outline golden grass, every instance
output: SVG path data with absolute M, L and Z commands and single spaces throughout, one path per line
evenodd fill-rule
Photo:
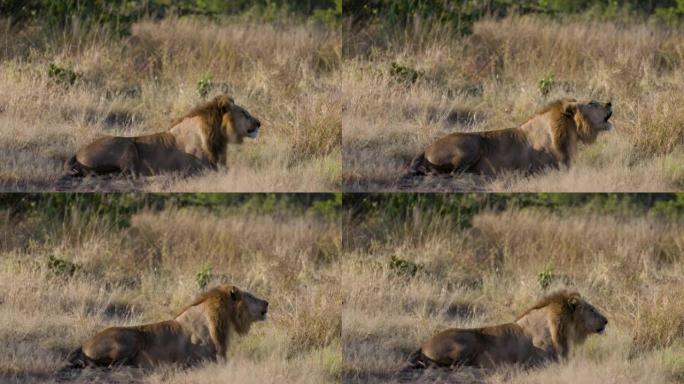
M 139 135 L 168 129 L 171 121 L 202 101 L 197 88 L 197 82 L 208 76 L 212 77 L 208 98 L 220 93 L 227 93 L 263 122 L 259 138 L 229 149 L 228 167 L 187 179 L 164 177 L 142 182 L 88 180 L 72 187 L 77 190 L 230 191 L 339 191 L 341 180 L 341 112 L 338 87 L 341 58 L 341 40 L 338 32 L 307 24 L 218 23 L 192 18 L 169 18 L 159 21 L 141 21 L 133 24 L 131 36 L 117 40 L 98 30 L 85 35 L 69 31 L 47 35 L 35 29 L 13 30 L 0 20 L 0 125 L 1 160 L 0 187 L 5 190 L 53 190 L 55 181 L 62 175 L 62 163 L 81 146 L 102 135 Z M 50 62 L 73 70 L 80 75 L 73 86 L 60 85 L 47 75 Z
M 684 242 L 680 224 L 646 216 L 622 216 L 575 213 L 556 214 L 534 209 L 511 209 L 503 212 L 482 212 L 474 217 L 472 229 L 460 229 L 454 218 L 417 211 L 406 220 L 385 217 L 347 218 L 343 225 L 344 256 L 342 262 L 342 284 L 346 287 L 342 340 L 345 355 L 343 374 L 347 383 L 397 382 L 408 378 L 399 373 L 409 355 L 428 337 L 441 330 L 452 327 L 468 327 L 509 322 L 546 292 L 562 288 L 575 289 L 607 315 L 609 322 L 605 336 L 591 336 L 583 346 L 574 349 L 568 362 L 527 371 L 514 368 L 503 368 L 494 372 L 464 369 L 459 371 L 427 370 L 408 376 L 418 382 L 547 383 L 675 383 L 684 378 L 684 307 L 678 298 L 683 294 Z M 414 277 L 389 266 L 392 256 L 417 263 L 420 267 Z M 539 282 L 541 272 L 548 272 L 550 285 L 544 291 Z
M 134 215 L 128 228 L 117 229 L 103 219 L 72 213 L 64 223 L 50 222 L 34 216 L 14 218 L 4 211 L 0 228 L 0 308 L 0 382 L 53 382 L 55 371 L 63 365 L 66 354 L 88 337 L 108 326 L 138 324 L 169 319 L 200 292 L 195 274 L 210 265 L 212 277 L 209 286 L 230 282 L 270 301 L 269 321 L 255 324 L 248 335 L 234 340 L 227 363 L 212 363 L 189 369 L 163 367 L 150 371 L 131 369 L 97 370 L 89 369 L 74 375 L 73 382 L 216 383 L 325 383 L 338 381 L 341 373 L 340 315 L 342 306 L 337 264 L 341 243 L 340 223 L 310 215 L 242 215 L 213 213 L 191 208 L 179 209 L 169 208 L 162 212 L 142 211 Z M 48 267 L 47 258 L 51 255 L 76 263 L 78 270 L 70 277 Z
M 406 170 L 411 159 L 437 138 L 458 131 L 503 129 L 522 124 L 547 102 L 562 97 L 591 98 L 614 101 L 614 131 L 601 135 L 594 146 L 582 146 L 570 171 L 560 170 L 529 178 L 508 174 L 493 180 L 481 180 L 468 177 L 426 177 L 409 187 L 418 190 L 562 191 L 675 191 L 684 188 L 684 116 L 680 108 L 684 86 L 684 32 L 646 24 L 624 24 L 570 21 L 562 22 L 536 17 L 512 17 L 499 20 L 484 19 L 474 24 L 473 34 L 458 39 L 442 28 L 417 23 L 401 33 L 392 34 L 374 29 L 349 34 L 345 44 L 342 86 L 344 103 L 343 126 L 344 189 L 351 191 L 384 191 L 404 188 L 397 180 Z M 393 61 L 415 69 L 421 74 L 413 85 L 397 81 L 389 70 Z M 552 75 L 555 80 L 546 97 L 539 91 L 539 81 Z

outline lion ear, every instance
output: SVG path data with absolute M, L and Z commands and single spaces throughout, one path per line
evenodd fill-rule
M 569 299 L 568 303 L 571 309 L 574 310 L 579 306 L 580 302 L 579 298 L 576 296 L 574 296 Z
M 574 116 L 577 111 L 577 106 L 576 102 L 567 101 L 563 103 L 562 111 L 563 115 L 564 115 L 570 118 L 574 118 Z
M 217 106 L 219 108 L 222 110 L 227 110 L 233 106 L 234 104 L 234 100 L 233 98 L 228 96 L 229 95 L 220 95 L 220 96 L 215 97 L 214 102 Z
M 237 301 L 239 297 L 240 292 L 238 288 L 234 286 L 231 289 L 230 293 L 230 297 L 233 301 Z

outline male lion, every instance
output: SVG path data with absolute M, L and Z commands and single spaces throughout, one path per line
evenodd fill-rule
M 64 164 L 69 176 L 83 176 L 89 174 L 121 173 L 136 175 L 149 175 L 173 171 L 188 174 L 207 168 L 216 168 L 217 164 L 225 162 L 227 143 L 241 144 L 244 137 L 256 138 L 261 125 L 260 121 L 252 116 L 243 108 L 235 104 L 231 97 L 222 95 L 191 110 L 188 114 L 173 122 L 171 128 L 166 131 L 148 135 L 133 137 L 123 137 L 109 136 L 103 137 L 82 148 Z
M 409 357 L 409 368 L 424 368 L 431 365 L 451 367 L 456 366 L 474 366 L 482 368 L 491 368 L 504 364 L 519 364 L 525 366 L 535 366 L 547 361 L 555 361 L 567 357 L 571 343 L 580 344 L 592 333 L 602 334 L 608 322 L 606 318 L 575 292 L 560 291 L 545 297 L 518 317 L 514 323 L 510 323 L 473 329 L 448 329 L 432 337 L 422 344 L 421 348 Z
M 603 103 L 591 100 L 562 99 L 549 104 L 540 112 L 519 127 L 485 132 L 452 133 L 436 141 L 412 161 L 408 176 L 425 174 L 429 172 L 445 173 L 454 172 L 466 172 L 492 176 L 504 171 L 521 171 L 528 174 L 537 172 L 545 168 L 558 168 L 561 164 L 569 166 L 579 140 L 585 143 L 594 143 L 598 133 L 612 129 L 609 119 L 612 115 L 611 102 Z
M 141 367 L 149 367 L 166 363 L 174 363 L 188 365 L 207 359 L 215 360 L 226 356 L 232 332 L 245 335 L 249 330 L 252 322 L 266 320 L 268 308 L 268 302 L 233 286 L 226 285 L 212 289 L 197 299 L 173 319 L 151 324 L 137 326 L 108 328 L 87 340 L 78 348 L 70 353 L 67 358 L 69 363 L 65 368 L 82 368 L 88 366 L 100 366 L 129 365 Z

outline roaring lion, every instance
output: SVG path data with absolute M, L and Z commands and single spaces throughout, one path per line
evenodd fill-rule
M 84 342 L 81 346 L 70 353 L 67 358 L 68 364 L 65 369 L 98 366 L 130 365 L 140 367 L 150 367 L 166 363 L 188 365 L 207 359 L 214 360 L 226 357 L 232 333 L 245 335 L 253 322 L 266 320 L 268 308 L 268 302 L 257 297 L 234 286 L 227 285 L 215 288 L 201 296 L 177 315 L 174 319 L 156 323 L 137 326 L 107 328 Z
M 578 142 L 593 143 L 599 132 L 611 130 L 612 126 L 609 120 L 612 114 L 612 102 L 603 103 L 592 100 L 561 99 L 548 105 L 537 114 L 519 127 L 485 132 L 463 132 L 449 134 L 432 144 L 422 153 L 412 160 L 408 176 L 423 175 L 429 172 L 443 173 L 456 172 L 465 172 L 493 176 L 503 171 L 521 171 L 527 174 L 534 173 L 547 168 L 557 168 L 561 165 L 569 166 Z
M 193 109 L 189 113 L 173 122 L 171 128 L 166 131 L 137 137 L 126 137 L 108 136 L 100 138 L 79 150 L 71 159 L 67 160 L 64 166 L 69 176 L 84 176 L 90 174 L 123 173 L 133 175 L 151 175 L 166 172 L 179 172 L 183 174 L 190 174 L 205 168 L 216 168 L 218 164 L 225 162 L 228 143 L 241 144 L 244 137 L 256 138 L 261 125 L 259 121 L 243 108 L 237 105 L 231 97 L 223 95 Z
M 491 368 L 504 364 L 519 364 L 523 366 L 535 366 L 548 361 L 557 361 L 568 356 L 570 344 L 582 344 L 591 333 L 603 334 L 608 321 L 596 308 L 580 297 L 577 292 L 559 291 L 543 298 L 511 323 L 472 329 L 448 329 L 430 338 L 422 344 L 421 348 L 409 357 L 409 368 L 424 368 L 430 366 L 473 366 L 483 368 Z

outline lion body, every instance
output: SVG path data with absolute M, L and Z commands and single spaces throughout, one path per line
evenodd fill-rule
M 558 168 L 562 165 L 569 166 L 579 141 L 589 143 L 594 141 L 598 132 L 611 129 L 608 119 L 612 113 L 610 103 L 603 104 L 593 101 L 577 101 L 573 99 L 563 99 L 550 104 L 539 113 L 519 127 L 487 132 L 453 133 L 444 137 L 427 147 L 425 151 L 414 159 L 411 165 L 411 174 L 465 172 L 493 176 L 504 171 L 520 171 L 524 173 L 535 173 L 548 168 Z
M 207 168 L 214 168 L 224 162 L 228 143 L 241 144 L 244 137 L 256 137 L 260 122 L 226 96 L 220 96 L 194 109 L 187 115 L 175 121 L 169 130 L 148 135 L 133 137 L 105 136 L 80 149 L 65 165 L 65 169 L 73 176 L 83 176 L 89 174 L 122 173 L 136 175 L 150 175 L 168 172 L 178 172 L 184 174 L 191 174 Z
M 213 289 L 198 299 L 173 319 L 145 325 L 126 327 L 109 327 L 87 340 L 67 357 L 70 367 L 128 365 L 143 367 L 150 367 L 162 364 L 177 364 L 190 365 L 203 360 L 215 360 L 226 355 L 232 333 L 247 334 L 252 322 L 265 319 L 268 303 L 232 286 L 226 286 Z
M 439 333 L 428 339 L 409 359 L 410 366 L 416 368 L 432 365 L 443 366 L 471 366 L 490 368 L 505 364 L 517 364 L 525 366 L 533 366 L 567 357 L 570 343 L 582 343 L 590 333 L 602 333 L 607 321 L 593 306 L 580 298 L 579 294 L 562 291 L 545 298 L 523 313 L 515 322 L 473 329 L 449 329 Z

